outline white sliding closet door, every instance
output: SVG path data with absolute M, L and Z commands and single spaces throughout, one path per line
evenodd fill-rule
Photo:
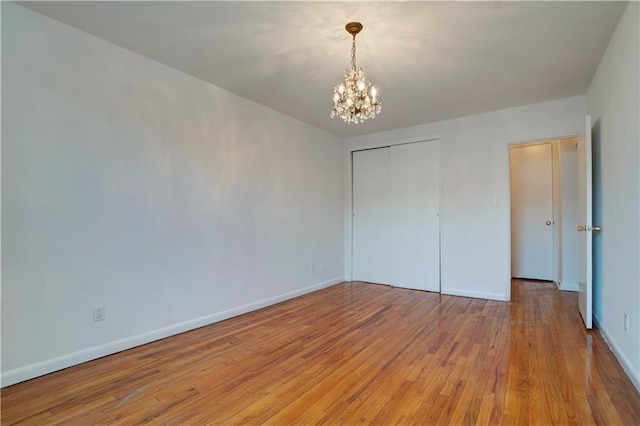
M 440 291 L 440 269 L 439 200 L 440 196 L 439 141 L 428 141 L 355 152 L 353 154 L 353 241 L 352 266 L 353 280 L 372 282 L 423 290 Z
M 439 201 L 440 197 L 439 144 L 437 140 L 417 143 L 393 146 L 390 151 L 391 197 L 391 214 L 392 234 L 391 261 L 392 269 L 391 284 L 397 286 L 438 292 L 440 288 L 440 246 Z
M 390 252 L 391 248 L 390 227 L 390 188 L 389 147 L 362 151 L 353 152 L 353 254 L 352 259 L 353 267 L 352 271 L 354 280 L 385 284 L 389 284 L 391 279 Z

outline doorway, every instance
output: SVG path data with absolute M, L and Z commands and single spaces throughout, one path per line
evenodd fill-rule
M 511 269 L 513 278 L 555 281 L 554 264 L 555 259 L 554 250 L 553 177 L 553 158 L 551 141 L 537 144 L 529 144 L 522 146 L 515 146 L 510 149 L 511 214 L 512 256 L 512 264 Z
M 511 145 L 509 149 L 511 205 L 511 274 L 513 278 L 529 279 L 555 282 L 561 290 L 578 291 L 578 266 L 576 226 L 577 222 L 577 137 L 564 138 Z

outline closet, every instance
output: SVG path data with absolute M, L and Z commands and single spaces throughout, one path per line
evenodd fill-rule
M 439 217 L 440 195 L 439 140 L 432 140 L 352 152 L 353 215 L 352 280 L 370 282 L 429 291 L 440 292 L 440 224 Z

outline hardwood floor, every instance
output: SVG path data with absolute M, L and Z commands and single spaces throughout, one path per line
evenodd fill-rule
M 552 283 L 514 282 L 511 303 L 464 298 L 355 282 L 341 284 L 271 307 L 2 389 L 2 424 L 87 424 L 106 423 L 133 424 L 358 424 L 543 424 L 640 424 L 640 398 L 598 332 L 583 330 L 577 309 L 577 294 L 558 291 Z

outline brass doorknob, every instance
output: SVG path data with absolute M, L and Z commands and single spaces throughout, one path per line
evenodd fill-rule
M 587 227 L 585 226 L 578 225 L 577 227 L 577 231 L 580 232 L 586 231 Z
M 599 226 L 594 226 L 596 225 L 592 226 L 593 233 L 594 232 L 599 232 L 601 231 L 601 227 Z
M 547 221 L 545 222 L 547 226 L 549 226 L 553 223 L 551 221 Z

